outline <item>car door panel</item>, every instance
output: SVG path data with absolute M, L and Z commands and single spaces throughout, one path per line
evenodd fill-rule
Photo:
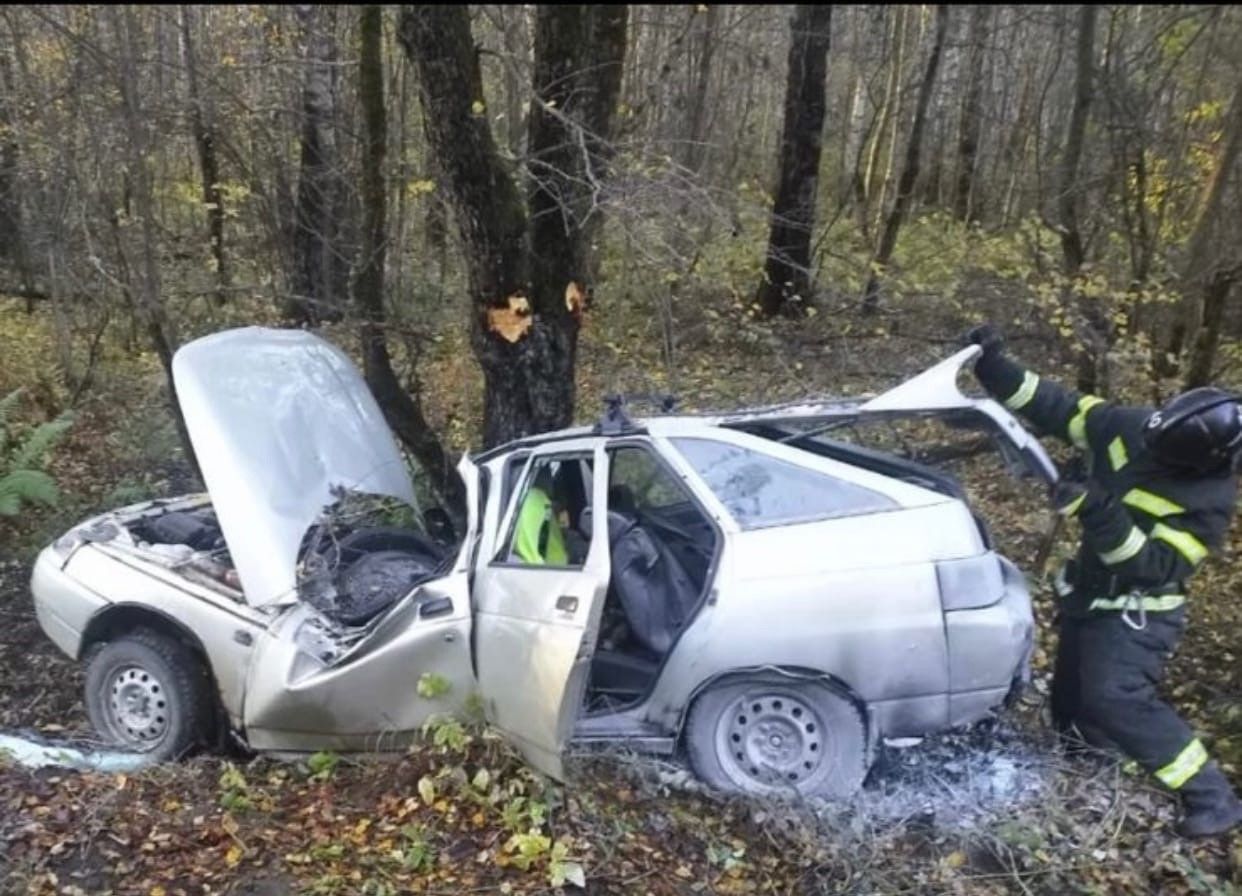
M 504 555 L 480 560 L 475 579 L 475 642 L 479 687 L 489 719 L 510 737 L 533 766 L 556 778 L 562 776 L 561 751 L 567 742 L 583 696 L 609 576 L 606 517 L 592 513 L 590 544 L 582 568 L 529 565 L 508 561 Z M 539 458 L 588 454 L 592 459 L 591 507 L 604 507 L 606 494 L 606 458 L 594 439 L 559 442 L 533 454 L 500 524 L 496 551 L 505 551 L 516 512 Z

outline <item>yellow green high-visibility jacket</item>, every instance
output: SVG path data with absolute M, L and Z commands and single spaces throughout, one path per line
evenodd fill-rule
M 516 527 L 514 551 L 522 561 L 529 564 L 568 565 L 568 556 L 563 535 L 550 498 L 541 488 L 533 487 L 527 494 L 520 509 Z
M 1220 549 L 1233 516 L 1238 494 L 1238 478 L 1229 467 L 1207 475 L 1184 475 L 1161 464 L 1144 450 L 1142 429 L 1153 408 L 1118 406 L 1092 395 L 1082 395 L 1042 378 L 1002 355 L 979 360 L 975 372 L 991 394 L 1032 423 L 1040 432 L 1065 439 L 1087 455 L 1092 478 L 1109 493 L 1107 501 L 1078 515 L 1084 529 L 1072 585 L 1075 592 L 1062 608 L 1072 613 L 1126 609 L 1130 592 L 1150 595 L 1141 606 L 1150 610 L 1172 610 L 1184 603 L 1184 584 L 1211 551 Z

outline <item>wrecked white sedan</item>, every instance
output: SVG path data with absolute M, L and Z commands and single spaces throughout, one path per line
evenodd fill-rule
M 929 467 L 829 439 L 831 427 L 867 417 L 936 416 L 990 431 L 1008 457 L 1049 482 L 1057 473 L 1039 445 L 998 403 L 963 396 L 956 375 L 979 351 L 971 347 L 876 399 L 796 405 L 714 416 L 661 416 L 634 421 L 615 411 L 596 425 L 529 438 L 464 459 L 458 467 L 469 498 L 460 535 L 442 510 L 420 513 L 408 467 L 359 373 L 343 353 L 309 333 L 248 328 L 213 335 L 182 347 L 173 364 L 177 390 L 208 493 L 145 503 L 87 520 L 40 553 L 31 582 L 39 622 L 63 652 L 86 663 L 86 706 L 102 738 L 167 759 L 227 735 L 259 751 L 388 750 L 407 745 L 432 714 L 459 711 L 477 693 L 489 719 L 540 769 L 557 777 L 570 747 L 613 743 L 667 755 L 683 749 L 698 776 L 715 787 L 754 793 L 848 794 L 861 783 L 880 738 L 919 735 L 981 718 L 999 706 L 1026 674 L 1034 626 L 1027 586 L 1017 568 L 996 553 L 956 482 Z

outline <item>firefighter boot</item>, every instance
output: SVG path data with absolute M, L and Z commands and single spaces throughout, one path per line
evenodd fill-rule
M 1227 779 L 1215 762 L 1209 762 L 1179 789 L 1183 801 L 1184 815 L 1177 829 L 1178 835 L 1188 838 L 1202 838 L 1218 836 L 1226 833 L 1242 823 L 1242 803 L 1234 793 Z

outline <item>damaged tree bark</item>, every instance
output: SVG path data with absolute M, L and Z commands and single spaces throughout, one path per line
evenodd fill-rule
M 758 289 L 757 300 L 766 315 L 805 309 L 810 301 L 811 236 L 814 228 L 826 101 L 825 85 L 831 25 L 831 5 L 797 5 L 791 24 L 792 43 L 789 51 L 782 138 L 780 149 L 779 180 L 772 212 L 768 251 L 763 278 Z
M 599 225 L 627 32 L 627 8 L 607 6 L 540 6 L 537 13 L 534 76 L 529 133 L 529 194 L 525 203 L 515 177 L 501 159 L 490 127 L 467 7 L 409 6 L 401 14 L 400 39 L 418 74 L 428 141 L 445 179 L 466 261 L 471 301 L 471 344 L 485 376 L 484 443 L 490 446 L 529 434 L 568 426 L 573 414 L 576 344 L 585 291 L 592 277 L 589 254 L 590 236 Z
M 456 512 L 465 512 L 464 487 L 423 413 L 417 383 L 412 390 L 404 389 L 393 368 L 385 334 L 384 282 L 387 234 L 385 169 L 387 132 L 384 89 L 382 6 L 368 4 L 360 9 L 359 95 L 362 109 L 364 162 L 362 170 L 361 197 L 364 215 L 354 292 L 362 320 L 360 334 L 365 379 L 391 427 L 430 477 L 434 488 Z

